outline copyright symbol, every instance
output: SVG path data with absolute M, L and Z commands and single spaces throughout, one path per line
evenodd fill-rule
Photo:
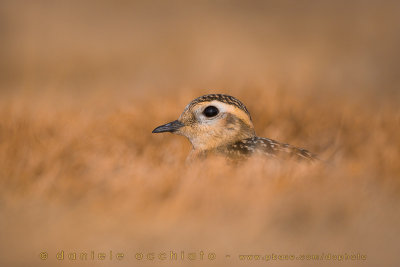
M 41 252 L 39 256 L 40 256 L 40 259 L 45 260 L 48 258 L 48 253 L 46 252 Z

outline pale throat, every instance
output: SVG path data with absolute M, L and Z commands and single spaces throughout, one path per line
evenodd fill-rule
M 255 135 L 254 129 L 249 127 L 244 131 L 239 131 L 239 129 L 228 130 L 225 128 L 220 131 L 211 131 L 206 134 L 199 134 L 187 136 L 193 147 L 193 150 L 198 151 L 210 151 L 222 147 L 227 146 L 234 143 L 244 139 L 254 137 Z

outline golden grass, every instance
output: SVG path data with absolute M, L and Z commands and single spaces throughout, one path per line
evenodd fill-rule
M 341 266 L 395 266 L 398 262 L 400 167 L 400 122 L 397 65 L 398 60 L 397 5 L 364 4 L 362 11 L 357 4 L 317 4 L 303 8 L 286 4 L 231 5 L 204 3 L 196 7 L 180 2 L 171 5 L 129 4 L 113 6 L 101 0 L 95 9 L 89 4 L 23 5 L 4 0 L 5 41 L 0 53 L 6 59 L 0 63 L 0 236 L 0 266 L 166 266 L 183 265 L 247 266 L 272 263 L 243 263 L 238 260 L 237 254 L 282 254 L 361 253 L 368 256 L 365 262 L 345 261 Z M 258 135 L 305 148 L 319 155 L 326 163 L 312 166 L 294 163 L 280 164 L 266 160 L 253 159 L 238 166 L 227 166 L 224 161 L 213 159 L 188 165 L 184 162 L 191 146 L 185 138 L 168 134 L 150 134 L 156 126 L 176 119 L 189 101 L 205 93 L 228 93 L 240 99 L 250 111 Z M 136 261 L 135 252 L 171 252 L 216 252 L 216 261 Z M 57 261 L 55 257 L 60 250 L 67 252 L 123 252 L 127 257 L 122 261 Z M 336 265 L 334 261 L 272 262 L 277 266 Z M 41 251 L 49 252 L 49 259 L 43 262 L 39 257 Z
M 280 165 L 266 161 L 250 161 L 238 166 L 228 166 L 222 161 L 212 160 L 185 166 L 185 158 L 190 148 L 188 141 L 182 137 L 170 135 L 152 135 L 151 130 L 157 125 L 176 118 L 186 103 L 181 99 L 171 107 L 175 97 L 154 97 L 137 100 L 114 101 L 107 97 L 101 101 L 85 100 L 79 105 L 73 102 L 59 106 L 50 95 L 41 100 L 21 97 L 2 104 L 1 113 L 1 185 L 2 238 L 8 242 L 3 244 L 2 251 L 7 252 L 6 263 L 17 260 L 25 264 L 32 262 L 40 266 L 37 254 L 44 249 L 54 257 L 57 251 L 120 250 L 130 257 L 126 264 L 135 263 L 134 254 L 140 252 L 207 250 L 222 255 L 226 253 L 351 253 L 358 252 L 367 254 L 369 263 L 395 260 L 396 240 L 380 241 L 398 234 L 399 172 L 399 135 L 395 134 L 399 127 L 395 106 L 376 107 L 372 111 L 368 105 L 356 107 L 352 100 L 322 96 L 319 102 L 312 96 L 299 98 L 289 94 L 274 94 L 258 89 L 260 97 L 240 96 L 251 110 L 258 134 L 306 147 L 328 162 L 320 166 L 307 166 L 289 163 Z M 192 92 L 187 102 L 204 92 Z M 218 264 L 238 264 L 219 259 Z M 297 262 L 296 265 L 307 265 L 311 262 Z

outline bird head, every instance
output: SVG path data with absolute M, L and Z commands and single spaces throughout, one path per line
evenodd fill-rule
M 153 133 L 169 132 L 187 137 L 191 143 L 194 150 L 201 151 L 211 150 L 226 145 L 228 145 L 243 139 L 255 136 L 255 133 L 251 117 L 246 107 L 237 99 L 231 96 L 222 94 L 208 94 L 195 99 L 188 104 L 178 119 L 169 123 L 160 126 L 154 129 Z

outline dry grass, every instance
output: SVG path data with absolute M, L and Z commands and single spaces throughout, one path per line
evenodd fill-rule
M 138 262 L 134 258 L 136 252 L 203 251 L 217 253 L 216 266 L 257 265 L 265 263 L 242 263 L 237 258 L 237 254 L 282 254 L 362 253 L 367 255 L 367 262 L 342 262 L 341 266 L 395 266 L 398 262 L 400 167 L 400 122 L 397 67 L 399 36 L 396 30 L 398 5 L 319 4 L 306 11 L 288 4 L 231 5 L 203 3 L 195 9 L 190 5 L 175 2 L 173 6 L 153 6 L 141 3 L 112 6 L 102 1 L 93 11 L 90 5 L 23 5 L 4 1 L 5 47 L 1 51 L 7 60 L 0 63 L 0 68 L 6 71 L 1 80 L 0 125 L 0 266 L 113 266 L 196 265 L 192 262 Z M 168 135 L 152 135 L 151 130 L 161 124 L 177 118 L 187 103 L 197 96 L 212 92 L 228 93 L 242 100 L 251 112 L 258 135 L 304 147 L 320 155 L 327 164 L 308 166 L 291 163 L 280 165 L 267 161 L 251 160 L 238 166 L 228 166 L 222 161 L 214 159 L 190 165 L 184 164 L 190 145 L 183 137 Z M 68 252 L 119 250 L 127 255 L 123 262 L 57 262 L 54 255 L 62 249 Z M 275 266 L 311 266 L 320 261 L 275 262 Z M 51 258 L 41 262 L 38 254 L 46 250 Z M 325 267 L 338 262 L 322 262 Z M 232 259 L 225 259 L 225 254 L 232 254 Z M 138 10 L 151 12 L 143 16 Z

